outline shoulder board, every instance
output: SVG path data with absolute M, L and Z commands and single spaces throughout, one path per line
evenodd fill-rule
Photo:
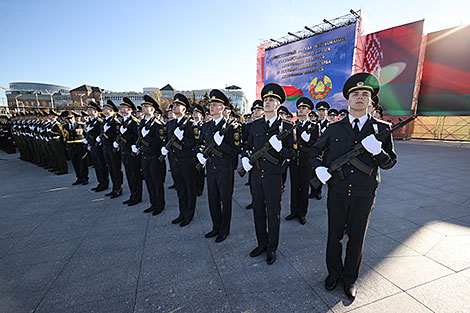
M 292 125 L 294 125 L 294 122 L 290 121 L 291 120 L 282 119 L 282 122 Z
M 137 123 L 139 123 L 139 121 L 136 117 L 132 116 L 132 118 L 131 116 L 132 120 L 136 122 Z

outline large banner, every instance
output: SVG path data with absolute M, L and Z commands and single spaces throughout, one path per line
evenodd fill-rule
M 346 101 L 342 94 L 342 88 L 344 83 L 351 74 L 352 68 L 355 38 L 356 34 L 356 24 L 352 24 L 283 46 L 266 51 L 265 60 L 265 76 L 264 83 L 276 82 L 284 87 L 288 98 L 284 105 L 292 112 L 296 112 L 295 102 L 300 96 L 310 97 L 315 104 L 321 100 L 329 102 L 331 106 L 337 109 L 347 108 Z
M 418 114 L 423 115 L 470 115 L 470 24 L 461 26 L 428 34 L 421 86 L 418 105 Z
M 423 21 L 416 22 L 391 28 L 367 35 L 365 39 L 365 52 L 363 71 L 374 74 L 378 78 L 381 85 L 379 96 L 380 100 L 380 104 L 384 109 L 384 115 L 408 115 L 412 114 L 412 105 L 420 53 L 423 31 Z

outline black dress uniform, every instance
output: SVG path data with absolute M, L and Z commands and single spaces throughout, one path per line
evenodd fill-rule
M 127 179 L 130 191 L 130 198 L 122 203 L 131 206 L 141 202 L 142 198 L 142 179 L 139 165 L 138 164 L 137 156 L 132 152 L 132 146 L 137 144 L 139 121 L 131 113 L 126 117 L 124 117 L 120 126 L 119 147 L 121 154 L 121 159 L 124 166 Z M 135 104 L 128 98 L 124 96 L 123 101 L 120 105 L 129 106 L 134 112 L 136 110 Z
M 311 194 L 310 198 L 317 198 L 315 199 L 319 200 L 323 197 L 321 197 L 322 191 L 322 186 L 315 188 L 311 185 Z M 320 135 L 324 133 L 326 130 L 329 124 L 328 118 L 326 117 L 322 120 L 318 120 L 318 125 L 320 133 Z M 324 101 L 321 101 L 316 104 L 316 107 L 317 111 L 322 110 L 326 110 L 326 111 L 330 109 L 330 105 L 329 103 Z M 313 172 L 312 175 L 316 175 Z
M 116 198 L 122 194 L 123 176 L 121 164 L 121 157 L 120 153 L 116 147 L 119 147 L 117 142 L 116 142 L 120 132 L 120 124 L 114 114 L 113 114 L 103 120 L 100 136 L 97 139 L 103 147 L 104 160 L 113 184 L 111 192 L 104 195 L 112 198 Z M 114 112 L 118 111 L 117 106 L 110 100 L 108 100 L 104 106 L 110 107 Z
M 153 116 L 148 119 L 144 118 L 140 121 L 138 136 L 138 147 L 141 158 L 141 166 L 143 175 L 147 188 L 151 205 L 148 209 L 144 210 L 144 213 L 148 213 L 153 212 L 153 215 L 157 215 L 163 211 L 165 207 L 164 186 L 166 171 L 166 164 L 164 160 L 160 162 L 161 149 L 164 144 L 165 126 Z M 154 99 L 149 96 L 145 95 L 143 105 L 151 105 L 156 109 L 158 109 L 158 104 Z
M 237 124 L 231 124 L 222 116 L 216 120 L 213 120 L 205 124 L 201 133 L 200 143 L 201 145 L 200 150 L 202 151 L 204 147 L 211 144 L 214 140 L 214 135 L 224 129 L 225 133 L 220 145 L 216 144 L 214 153 L 211 153 L 205 162 L 205 167 L 207 171 L 207 189 L 209 206 L 212 223 L 212 231 L 205 235 L 208 238 L 217 236 L 216 242 L 220 242 L 226 239 L 229 234 L 232 211 L 232 197 L 233 187 L 232 183 L 234 174 L 233 163 L 233 159 L 238 156 L 240 144 L 240 136 Z M 219 102 L 225 105 L 229 103 L 228 99 L 220 90 L 210 90 L 210 102 Z
M 380 175 L 379 168 L 389 169 L 395 165 L 396 157 L 391 136 L 382 140 L 382 150 L 376 157 L 366 151 L 357 158 L 373 170 L 371 176 L 350 165 L 343 166 L 340 174 L 336 170 L 328 181 L 328 197 L 327 201 L 328 215 L 328 238 L 326 256 L 326 260 L 329 276 L 325 282 L 325 287 L 329 290 L 333 289 L 340 277 L 344 281 L 345 291 L 348 296 L 354 298 L 356 293 L 350 290 L 358 276 L 364 239 L 369 221 L 369 217 L 374 205 L 377 186 L 380 181 Z M 350 120 L 351 116 L 335 123 L 330 124 L 318 141 L 311 147 L 310 162 L 315 169 L 320 166 L 329 167 L 334 160 L 348 152 L 356 145 L 369 135 L 376 134 L 390 126 L 384 122 L 366 115 L 362 117 L 365 121 L 361 129 L 354 130 Z M 373 97 L 379 90 L 377 79 L 369 74 L 361 73 L 351 76 L 343 87 L 343 93 L 347 99 L 350 92 L 359 89 L 371 89 Z M 349 234 L 344 264 L 342 258 L 342 240 L 345 233 Z M 324 152 L 323 159 L 317 158 Z
M 275 159 L 277 164 L 272 163 L 265 158 L 258 160 L 251 170 L 252 174 L 251 184 L 253 199 L 253 209 L 256 235 L 258 243 L 258 247 L 250 253 L 250 256 L 258 256 L 262 251 L 267 250 L 267 260 L 270 265 L 276 260 L 275 253 L 277 249 L 279 241 L 280 211 L 281 207 L 282 185 L 282 175 L 287 165 L 287 159 L 292 159 L 295 157 L 294 140 L 293 133 L 282 140 L 282 148 L 279 153 L 272 149 L 268 153 Z M 265 118 L 257 120 L 253 122 L 245 145 L 242 154 L 243 157 L 249 157 L 249 152 L 255 153 L 259 150 L 269 141 L 272 136 L 277 135 L 282 131 L 294 127 L 293 123 L 277 117 L 270 126 Z M 277 97 L 282 104 L 286 99 L 285 92 L 280 85 L 272 83 L 265 85 L 262 91 L 262 97 Z
M 243 151 L 243 149 L 248 139 L 251 128 L 253 122 L 249 122 L 251 123 L 247 123 L 243 124 L 241 135 L 242 141 L 242 145 L 241 147 Z M 253 195 L 252 197 L 253 194 L 251 186 L 251 180 L 252 174 L 251 170 L 248 174 L 248 184 L 250 189 L 251 201 L 245 208 L 248 209 L 252 209 L 253 207 L 252 201 Z M 263 101 L 258 99 L 253 102 L 251 109 L 252 113 L 255 109 L 264 109 L 263 102 Z
M 68 167 L 65 152 L 63 148 L 64 134 L 63 127 L 61 123 L 56 120 L 51 120 L 50 131 L 51 136 L 50 143 L 51 148 L 55 156 L 55 165 L 54 169 L 57 175 L 62 175 L 68 173 Z M 51 113 L 56 114 L 55 111 Z
M 97 192 L 103 191 L 109 188 L 109 176 L 103 152 L 103 147 L 100 143 L 96 141 L 97 137 L 100 136 L 103 123 L 103 120 L 98 116 L 94 118 L 90 118 L 87 124 L 87 135 L 86 137 L 88 146 L 92 156 L 98 185 L 91 189 Z M 101 113 L 101 108 L 97 103 L 92 101 L 88 105 L 88 107 L 91 107 Z
M 308 119 L 304 121 L 298 120 L 296 123 L 297 145 L 297 153 L 295 158 L 289 162 L 291 183 L 291 198 L 290 209 L 291 213 L 286 218 L 287 221 L 298 217 L 300 224 L 305 224 L 305 218 L 308 209 L 309 181 L 312 176 L 312 169 L 309 160 L 309 150 L 313 143 L 315 143 L 319 136 L 319 129 L 317 124 L 310 122 Z M 311 100 L 305 97 L 302 97 L 298 99 L 296 104 L 297 108 L 304 106 L 308 107 L 310 110 L 313 109 L 313 104 Z M 301 137 L 304 132 L 306 132 L 309 141 L 306 141 Z
M 177 224 L 183 227 L 189 224 L 193 219 L 195 212 L 197 194 L 196 193 L 196 185 L 197 175 L 195 154 L 196 148 L 196 137 L 199 136 L 199 129 L 193 125 L 193 121 L 189 117 L 183 116 L 177 119 L 172 120 L 167 123 L 167 140 L 173 137 L 175 129 L 183 125 L 183 136 L 182 140 L 177 139 L 169 150 L 169 162 L 173 179 L 177 193 L 179 205 L 179 216 L 171 222 Z M 183 95 L 178 93 L 174 97 L 173 101 L 189 108 L 190 106 L 189 100 Z
M 77 184 L 81 183 L 85 185 L 88 184 L 88 166 L 86 157 L 88 152 L 84 141 L 86 133 L 86 128 L 85 124 L 75 121 L 73 124 L 69 123 L 65 124 L 64 128 L 66 135 L 66 142 L 67 148 L 76 174 L 77 180 L 73 184 Z M 70 118 L 72 113 L 69 113 L 68 116 Z
M 197 172 L 196 192 L 198 197 L 201 196 L 204 190 L 205 180 L 205 169 L 203 168 L 202 170 L 198 171 Z M 200 134 L 204 125 L 204 124 L 203 120 L 197 122 L 195 121 L 194 120 L 193 125 L 198 128 Z M 195 104 L 197 105 L 194 105 L 193 111 L 201 113 L 204 118 L 204 110 L 199 104 Z

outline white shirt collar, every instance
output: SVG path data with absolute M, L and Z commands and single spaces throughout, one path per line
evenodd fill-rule
M 218 117 L 220 118 L 214 120 L 216 127 L 218 125 L 223 118 L 223 116 Z
M 368 115 L 366 114 L 359 118 L 358 117 L 359 121 L 358 126 L 360 131 L 361 130 L 365 123 L 368 119 Z M 352 127 L 354 127 L 354 121 L 356 118 L 349 114 L 348 116 Z
M 177 123 L 179 123 L 184 116 L 183 114 L 181 117 L 177 118 Z
M 131 114 L 128 115 L 123 117 L 123 120 L 126 121 L 131 117 Z
M 272 118 L 268 120 L 265 116 L 265 120 L 268 121 L 269 121 L 269 126 L 271 127 L 273 125 L 277 118 L 277 115 Z

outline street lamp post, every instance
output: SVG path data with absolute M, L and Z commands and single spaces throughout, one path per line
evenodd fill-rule
M 38 98 L 38 92 L 33 92 L 34 95 L 35 93 L 38 110 L 40 107 L 40 106 Z
M 86 94 L 82 94 L 81 96 L 80 94 L 80 105 L 83 106 L 83 100 L 82 100 L 85 95 L 86 97 Z
M 51 99 L 51 109 L 53 110 L 55 109 L 54 104 L 53 95 L 55 95 L 59 91 L 51 92 L 47 90 L 45 91 L 49 92 Z
M 16 109 L 19 110 L 18 99 L 18 98 L 22 96 L 20 93 L 19 95 L 15 96 Z

